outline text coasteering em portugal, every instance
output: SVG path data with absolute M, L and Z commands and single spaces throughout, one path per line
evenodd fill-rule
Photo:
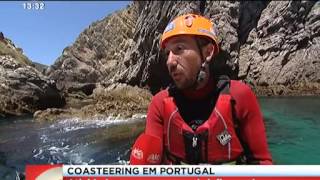
M 145 167 L 142 171 L 137 167 L 87 167 L 83 168 L 77 167 L 69 167 L 66 172 L 70 175 L 117 175 L 115 176 L 120 175 L 118 176 L 125 175 L 178 175 L 215 175 L 212 168 L 202 167 L 203 168 L 197 167 L 193 168 L 183 167 L 162 167 L 158 168 L 152 167 Z

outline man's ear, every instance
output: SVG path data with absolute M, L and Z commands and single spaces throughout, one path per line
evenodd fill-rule
M 214 45 L 211 43 L 210 43 L 204 47 L 204 51 L 203 55 L 204 54 L 206 58 L 205 58 L 207 62 L 210 62 L 214 54 L 215 49 L 214 51 Z

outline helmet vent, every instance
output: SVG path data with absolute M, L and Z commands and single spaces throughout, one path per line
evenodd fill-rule
M 188 16 L 186 16 L 185 19 L 185 25 L 190 28 L 190 26 L 191 28 L 193 23 L 194 17 L 195 16 L 190 15 Z

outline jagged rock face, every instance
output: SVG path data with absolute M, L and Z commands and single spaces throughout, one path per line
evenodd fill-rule
M 116 72 L 115 69 L 122 60 L 126 51 L 131 41 L 133 35 L 134 27 L 137 17 L 137 4 L 132 4 L 126 9 L 117 12 L 101 20 L 96 22 L 91 25 L 81 33 L 73 45 L 64 49 L 63 53 L 49 69 L 46 74 L 52 79 L 56 80 L 57 82 L 58 89 L 67 91 L 71 87 L 75 86 L 79 87 L 82 84 L 91 84 L 112 78 Z
M 59 94 L 54 81 L 50 80 L 35 68 L 36 64 L 32 63 L 23 53 L 22 49 L 15 46 L 15 44 L 9 39 L 5 38 L 2 32 L 0 32 L 0 118 L 2 117 L 20 115 L 32 113 L 39 109 L 43 109 L 53 107 L 62 107 L 65 103 L 64 98 Z M 39 67 L 44 65 L 38 63 Z
M 54 82 L 45 77 L 39 72 L 31 66 L 27 66 L 16 62 L 12 57 L 8 56 L 0 56 L 0 116 L 11 115 L 21 115 L 27 113 L 32 113 L 39 109 L 43 109 L 51 107 L 60 107 L 64 105 L 64 99 L 60 96 L 58 91 L 55 86 Z
M 240 70 L 239 76 L 245 79 L 253 85 L 257 90 L 259 94 L 310 94 L 314 93 L 319 94 L 320 72 L 320 36 L 320 3 L 315 1 L 279 1 L 275 2 L 270 2 L 262 12 L 260 19 L 258 19 L 257 26 L 249 34 L 249 36 L 240 49 L 240 60 L 239 64 Z
M 171 80 L 168 74 L 163 53 L 159 49 L 159 41 L 162 33 L 168 23 L 179 15 L 189 13 L 202 13 L 214 22 L 219 32 L 219 45 L 221 49 L 220 53 L 215 59 L 212 71 L 216 74 L 226 74 L 235 79 L 241 79 L 249 83 L 259 95 L 270 95 L 309 94 L 311 90 L 313 94 L 320 94 L 319 53 L 319 2 L 313 1 L 304 1 L 300 2 L 292 1 L 277 2 L 267 1 L 235 1 L 231 2 L 225 1 L 135 1 L 129 7 L 93 24 L 81 34 L 73 46 L 66 48 L 62 55 L 48 71 L 49 76 L 57 81 L 59 89 L 81 89 L 82 84 L 87 87 L 95 87 L 89 84 L 99 82 L 110 84 L 118 82 L 141 86 L 148 86 L 153 94 L 169 84 Z
M 217 74 L 225 73 L 236 79 L 243 79 L 253 86 L 259 95 L 300 94 L 308 94 L 312 91 L 318 90 L 312 94 L 320 94 L 319 50 L 319 2 L 311 1 L 295 2 L 297 1 L 273 2 L 264 1 L 248 2 L 207 1 L 205 9 L 201 9 L 200 1 L 168 1 L 162 2 L 154 1 L 152 2 L 140 2 L 141 11 L 136 27 L 132 44 L 125 57 L 122 67 L 115 77 L 116 81 L 143 86 L 148 85 L 153 93 L 157 92 L 161 87 L 165 86 L 170 82 L 161 52 L 159 52 L 159 40 L 164 29 L 168 22 L 178 15 L 187 13 L 202 12 L 216 24 L 219 34 L 221 52 L 215 60 Z M 228 66 L 218 67 L 224 64 Z

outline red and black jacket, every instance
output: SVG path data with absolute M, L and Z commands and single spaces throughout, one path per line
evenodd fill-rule
M 203 163 L 218 164 L 235 161 L 239 164 L 272 164 L 271 156 L 268 150 L 263 119 L 255 96 L 248 86 L 238 81 L 228 80 L 224 79 L 214 83 L 211 80 L 206 87 L 194 92 L 181 92 L 173 87 L 162 91 L 154 96 L 148 110 L 145 133 L 162 139 L 164 145 L 163 160 L 163 164 L 177 164 L 181 163 L 196 164 Z

